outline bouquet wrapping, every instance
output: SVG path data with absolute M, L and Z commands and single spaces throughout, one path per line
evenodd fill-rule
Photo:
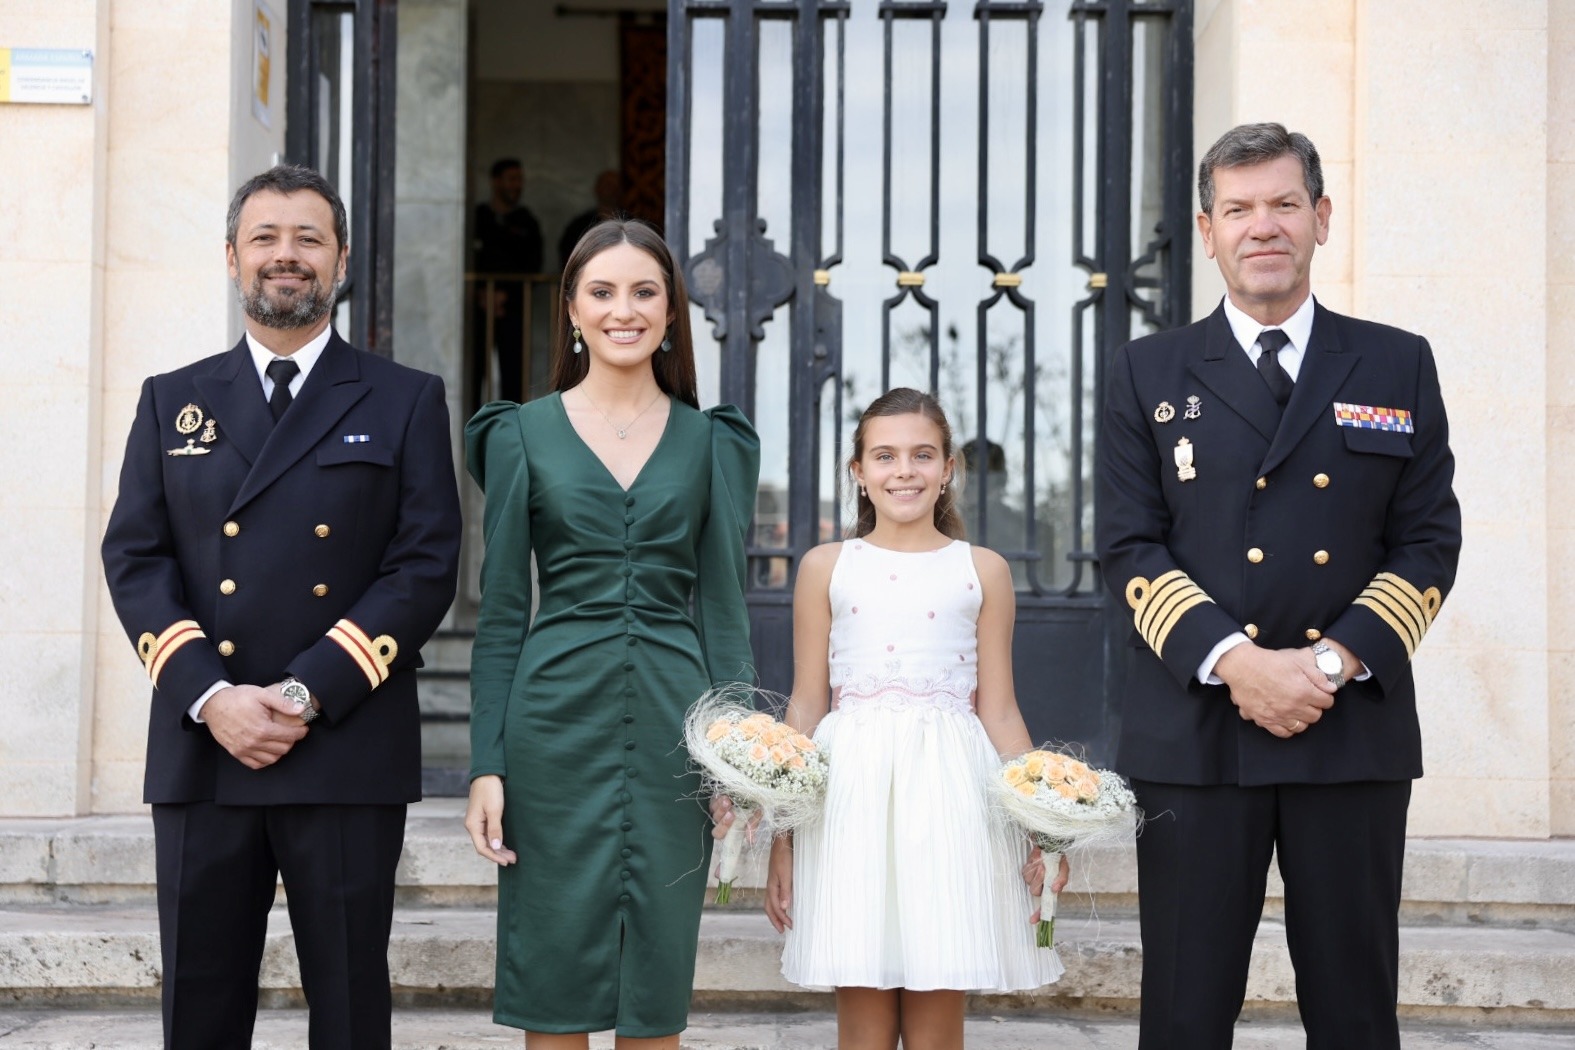
M 685 742 L 693 762 L 700 768 L 707 794 L 729 797 L 737 817 L 719 847 L 717 904 L 729 903 L 746 841 L 757 813 L 759 829 L 766 837 L 807 824 L 820 816 L 827 779 L 827 759 L 812 740 L 765 712 L 755 710 L 753 699 L 758 690 L 733 683 L 707 692 L 690 709 L 684 723 Z
M 999 813 L 1026 832 L 1033 843 L 1043 851 L 1046 877 L 1041 897 L 1036 942 L 1039 947 L 1052 948 L 1057 897 L 1050 890 L 1063 853 L 1104 840 L 1126 836 L 1135 829 L 1138 816 L 1135 796 L 1115 772 L 1095 769 L 1080 760 L 1049 749 L 1037 749 L 1006 762 L 990 783 L 992 800 Z

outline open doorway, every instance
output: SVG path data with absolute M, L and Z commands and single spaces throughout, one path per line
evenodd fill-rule
M 666 6 L 664 0 L 596 0 L 522 4 L 512 0 L 474 0 L 470 3 L 466 167 L 470 205 L 468 211 L 466 379 L 467 409 L 494 398 L 524 401 L 544 394 L 551 354 L 550 337 L 558 272 L 580 234 L 600 217 L 625 213 L 661 224 L 665 189 L 666 78 Z

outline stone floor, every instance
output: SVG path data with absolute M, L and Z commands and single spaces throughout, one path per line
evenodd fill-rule
M 156 1010 L 92 1011 L 31 1011 L 24 1009 L 0 1010 L 0 1050 L 157 1050 L 161 1046 L 159 1020 Z M 969 1018 L 966 1037 L 969 1050 L 1129 1050 L 1137 1045 L 1137 1023 L 1129 1019 L 978 1017 Z M 696 1014 L 682 1042 L 686 1050 L 826 1050 L 835 1047 L 835 1019 L 825 1014 L 772 1015 Z M 395 1050 L 488 1050 L 523 1046 L 519 1032 L 494 1025 L 483 1011 L 402 1010 L 394 1015 Z M 1575 1031 L 1492 1026 L 1451 1028 L 1407 1025 L 1402 1034 L 1405 1050 L 1568 1050 L 1575 1045 Z M 301 1010 L 264 1010 L 258 1019 L 253 1050 L 299 1050 L 306 1045 L 306 1016 Z M 1300 1050 L 1305 1045 L 1299 1025 L 1245 1020 L 1237 1026 L 1235 1050 Z M 592 1050 L 606 1050 L 614 1045 L 610 1036 L 600 1035 L 591 1039 Z

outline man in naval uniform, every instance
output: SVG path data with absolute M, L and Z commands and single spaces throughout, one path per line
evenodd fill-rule
M 1109 362 L 1098 492 L 1097 544 L 1108 586 L 1134 620 L 1116 766 L 1132 780 L 1147 821 L 1137 841 L 1143 958 L 1141 1050 L 1215 1050 L 1231 1046 L 1273 852 L 1285 883 L 1285 922 L 1300 1011 L 1310 1050 L 1397 1048 L 1398 911 L 1410 783 L 1423 772 L 1411 661 L 1454 580 L 1461 536 L 1444 408 L 1431 349 L 1420 336 L 1330 312 L 1310 295 L 1311 257 L 1328 236 L 1330 209 L 1314 144 L 1274 123 L 1235 127 L 1210 148 L 1200 164 L 1198 229 L 1228 288 L 1223 304 L 1204 320 L 1127 344 Z
M 127 443 L 118 496 L 102 547 L 113 604 L 153 683 L 144 794 L 153 809 L 166 1047 L 205 1050 L 250 1047 L 267 921 L 279 875 L 286 886 L 313 1048 L 386 1048 L 391 1044 L 388 945 L 407 803 L 420 798 L 420 734 L 415 675 L 421 649 L 455 595 L 460 517 L 442 380 L 350 347 L 329 326 L 348 255 L 345 209 L 331 185 L 310 169 L 279 165 L 242 185 L 229 208 L 226 252 L 246 317 L 246 335 L 232 350 L 145 381 Z

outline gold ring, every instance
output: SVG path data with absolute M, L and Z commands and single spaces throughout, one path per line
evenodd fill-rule
M 1299 718 L 1293 722 L 1289 728 L 1291 732 L 1296 733 L 1304 723 Z

